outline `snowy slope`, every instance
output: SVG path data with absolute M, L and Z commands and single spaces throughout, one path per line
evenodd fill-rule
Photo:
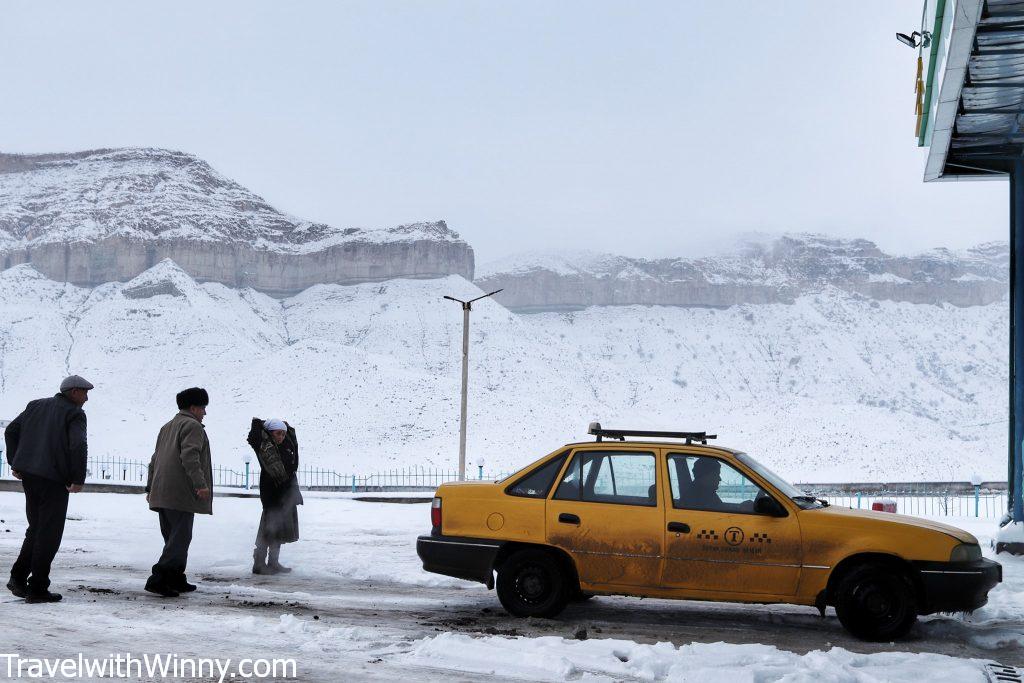
M 485 458 L 488 471 L 510 470 L 584 434 L 588 420 L 614 426 L 716 430 L 725 444 L 746 449 L 790 477 L 801 480 L 967 479 L 974 471 L 993 479 L 1004 476 L 1006 343 L 1006 302 L 964 308 L 876 301 L 827 287 L 787 304 L 745 305 L 722 309 L 628 306 L 517 316 L 491 300 L 476 304 L 472 319 L 469 459 Z M 32 398 L 50 393 L 63 375 L 79 371 L 98 386 L 88 407 L 93 454 L 148 459 L 158 427 L 174 413 L 173 392 L 196 383 L 211 389 L 208 426 L 217 462 L 238 465 L 246 448 L 243 436 L 252 415 L 284 417 L 298 426 L 306 462 L 357 474 L 410 465 L 453 467 L 457 450 L 461 311 L 441 296 L 472 297 L 480 290 L 459 276 L 347 286 L 321 284 L 285 301 L 212 283 L 200 284 L 167 260 L 130 281 L 85 289 L 46 280 L 26 264 L 0 272 L 0 418 L 11 418 Z

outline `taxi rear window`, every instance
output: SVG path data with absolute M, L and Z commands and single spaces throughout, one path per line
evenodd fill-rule
M 515 496 L 535 498 L 546 498 L 549 491 L 569 452 L 568 449 L 548 462 L 535 469 L 505 489 L 507 494 Z
M 627 451 L 585 451 L 576 453 L 553 497 L 557 500 L 575 500 L 589 502 L 647 506 L 657 506 L 656 463 L 655 453 Z

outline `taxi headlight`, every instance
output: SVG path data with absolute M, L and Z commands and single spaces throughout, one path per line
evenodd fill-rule
M 953 548 L 950 557 L 950 562 L 968 562 L 982 559 L 981 550 L 979 544 L 959 544 Z

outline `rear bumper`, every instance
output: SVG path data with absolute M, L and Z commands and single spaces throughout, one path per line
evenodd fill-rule
M 417 553 L 421 560 L 426 571 L 485 584 L 489 588 L 493 588 L 494 584 L 493 572 L 494 562 L 503 542 L 489 539 L 479 539 L 438 535 L 425 535 L 417 538 Z
M 1002 580 L 1002 567 L 999 563 L 986 559 L 981 559 L 976 561 L 963 563 L 933 562 L 915 562 L 923 584 L 925 603 L 920 613 L 927 614 L 938 612 L 970 612 L 986 604 L 989 591 Z

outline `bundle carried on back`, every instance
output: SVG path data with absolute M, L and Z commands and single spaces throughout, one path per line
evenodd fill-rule
M 290 480 L 291 476 L 281 458 L 277 447 L 269 433 L 265 428 L 263 419 L 253 417 L 247 441 L 253 449 L 260 464 L 262 471 L 269 475 L 278 486 L 282 486 Z M 297 444 L 295 430 L 285 423 L 289 438 Z

